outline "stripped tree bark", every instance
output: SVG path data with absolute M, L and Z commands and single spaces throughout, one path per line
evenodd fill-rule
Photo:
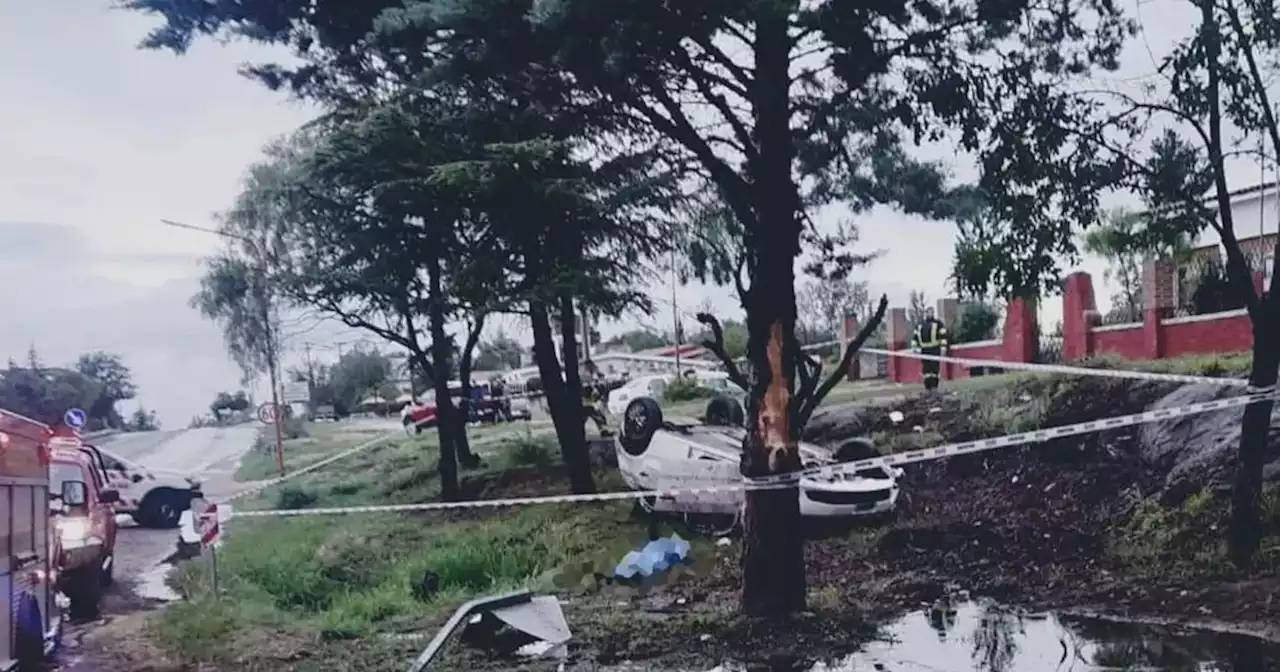
M 725 351 L 722 326 L 714 316 L 703 312 L 696 316 L 712 333 L 702 344 L 720 359 L 733 382 L 749 392 L 747 414 L 749 430 L 743 448 L 741 472 L 746 479 L 788 473 L 801 469 L 798 445 L 803 428 L 815 410 L 845 374 L 859 349 L 879 326 L 887 309 L 887 297 L 882 296 L 877 309 L 846 349 L 839 365 L 824 380 L 822 363 L 803 352 L 795 335 L 794 310 L 788 329 L 785 315 L 767 322 L 759 319 L 751 335 L 754 342 L 761 330 L 765 338 L 751 345 L 752 351 L 763 344 L 763 364 L 753 364 L 750 380 Z M 788 613 L 805 607 L 805 575 L 802 531 L 795 523 L 799 518 L 798 488 L 747 491 L 746 499 L 743 602 L 755 616 Z

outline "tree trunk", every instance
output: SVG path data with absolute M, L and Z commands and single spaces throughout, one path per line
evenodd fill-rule
M 469 333 L 460 357 L 458 372 L 462 396 L 467 409 L 472 402 L 471 375 L 473 363 L 473 354 L 483 325 L 481 321 Z M 481 464 L 480 458 L 471 451 L 467 429 L 469 412 L 458 412 L 457 416 L 458 420 L 455 427 L 455 447 L 459 463 L 465 469 L 478 469 Z
M 441 480 L 441 497 L 446 501 L 457 501 L 460 497 L 457 458 L 455 450 L 458 416 L 448 389 L 450 353 L 450 344 L 445 330 L 447 317 L 441 279 L 441 264 L 437 253 L 429 253 L 427 263 L 429 287 L 428 306 L 428 317 L 431 336 L 432 382 L 436 394 L 437 432 L 440 449 L 439 471 Z
M 1249 569 L 1260 545 L 1263 534 L 1260 503 L 1274 401 L 1269 398 L 1265 401 L 1247 405 L 1243 415 L 1237 463 L 1233 483 L 1231 512 L 1228 533 L 1228 554 L 1231 561 L 1238 569 Z M 1269 293 L 1264 296 L 1253 330 L 1252 362 L 1249 383 L 1253 388 L 1271 388 L 1276 385 L 1280 366 L 1280 301 L 1273 294 Z
M 583 494 L 595 492 L 594 478 L 591 469 L 589 454 L 586 447 L 585 422 L 580 397 L 571 397 L 555 352 L 555 343 L 546 306 L 542 304 L 534 303 L 529 307 L 534 341 L 534 356 L 542 383 L 573 492 Z
M 798 194 L 792 176 L 793 147 L 790 131 L 789 68 L 790 62 L 789 3 L 758 3 L 756 26 L 756 79 L 753 89 L 758 156 L 750 168 L 754 187 L 756 220 L 747 223 L 753 239 L 751 285 L 744 300 L 748 332 L 748 358 L 755 376 L 748 402 L 749 433 L 744 442 L 742 473 L 749 478 L 794 471 L 802 467 L 797 445 L 800 427 L 793 425 L 796 360 L 800 350 L 795 337 L 796 319 L 794 264 L 799 252 Z M 797 488 L 747 492 L 744 524 L 742 608 L 747 615 L 779 617 L 806 609 L 804 548 Z

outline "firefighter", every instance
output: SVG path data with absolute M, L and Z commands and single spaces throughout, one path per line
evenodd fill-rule
M 924 355 L 940 356 L 948 346 L 948 336 L 946 326 L 935 317 L 934 309 L 928 308 L 926 312 L 926 317 L 916 327 L 913 337 L 913 348 Z M 926 390 L 933 391 L 938 387 L 939 381 L 940 362 L 936 360 L 922 359 L 923 380 Z

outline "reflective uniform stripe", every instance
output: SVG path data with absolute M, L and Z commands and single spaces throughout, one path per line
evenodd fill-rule
M 931 321 L 918 326 L 916 332 L 916 347 L 923 348 L 937 348 L 943 346 L 946 341 L 946 331 L 939 321 Z M 925 338 L 925 332 L 927 326 L 929 338 Z

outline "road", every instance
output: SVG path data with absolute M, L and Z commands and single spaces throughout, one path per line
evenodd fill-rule
M 230 494 L 236 490 L 232 475 L 241 457 L 252 447 L 258 432 L 257 424 L 220 428 L 204 428 L 115 435 L 100 443 L 125 457 L 157 471 L 168 470 L 202 477 L 205 495 L 211 498 Z M 158 563 L 175 550 L 177 530 L 154 530 L 137 527 L 129 517 L 121 516 L 116 559 L 120 590 L 133 590 L 141 584 L 153 583 L 159 574 L 153 571 Z

